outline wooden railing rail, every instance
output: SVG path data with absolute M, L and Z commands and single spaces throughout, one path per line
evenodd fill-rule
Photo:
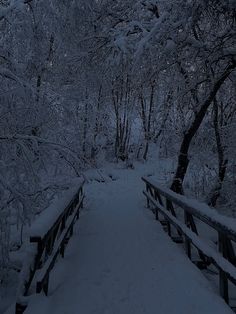
M 220 294 L 229 305 L 229 281 L 236 287 L 236 259 L 234 249 L 236 241 L 236 223 L 235 219 L 228 218 L 218 214 L 212 209 L 207 206 L 196 201 L 190 200 L 184 196 L 176 193 L 164 187 L 159 183 L 152 179 L 143 176 L 142 180 L 145 182 L 146 188 L 143 192 L 147 200 L 147 207 L 151 208 L 156 218 L 165 226 L 169 236 L 177 243 L 184 243 L 186 253 L 191 260 L 193 260 L 192 248 L 194 247 L 199 255 L 201 261 L 193 261 L 200 268 L 207 268 L 211 264 L 215 266 L 218 271 L 219 279 L 219 286 Z M 217 242 L 219 247 L 217 248 L 214 243 L 199 236 L 194 218 L 206 224 L 216 231 L 218 236 Z M 181 210 L 183 211 L 183 215 L 176 215 Z
M 72 199 L 65 205 L 65 207 L 58 211 L 57 215 L 51 219 L 50 224 L 46 230 L 40 230 L 40 228 L 34 228 L 30 237 L 30 249 L 24 264 L 20 275 L 20 279 L 17 298 L 15 314 L 22 314 L 27 307 L 28 301 L 28 296 L 32 293 L 39 293 L 43 290 L 46 295 L 48 294 L 48 290 L 50 273 L 53 268 L 59 254 L 64 257 L 65 248 L 70 238 L 73 234 L 74 224 L 79 218 L 81 208 L 83 208 L 83 203 L 84 197 L 83 188 L 84 182 L 82 182 L 77 191 L 73 193 Z M 46 224 L 48 222 L 46 217 L 45 222 Z

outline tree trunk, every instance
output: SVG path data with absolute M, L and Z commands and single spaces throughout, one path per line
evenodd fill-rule
M 224 152 L 224 148 L 222 144 L 219 127 L 218 114 L 218 106 L 217 101 L 218 100 L 214 99 L 214 128 L 216 140 L 217 149 L 218 157 L 218 176 L 216 185 L 212 191 L 211 193 L 210 200 L 207 204 L 214 207 L 216 206 L 217 199 L 219 198 L 222 186 L 225 176 L 227 168 L 228 161 L 229 160 L 225 159 Z
M 189 161 L 188 154 L 191 142 L 193 138 L 197 132 L 205 116 L 207 111 L 215 97 L 218 91 L 224 82 L 235 68 L 236 66 L 236 62 L 234 61 L 227 67 L 219 79 L 215 83 L 209 95 L 206 100 L 202 104 L 200 109 L 193 120 L 192 124 L 188 130 L 184 135 L 183 141 L 182 141 L 178 158 L 178 162 L 176 171 L 171 187 L 171 189 L 177 193 L 183 194 L 183 183 L 188 167 Z

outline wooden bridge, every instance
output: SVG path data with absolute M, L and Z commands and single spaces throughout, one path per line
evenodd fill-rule
M 166 188 L 156 181 L 148 177 L 142 178 L 145 187 L 143 192 L 147 201 L 147 207 L 140 208 L 140 198 L 133 203 L 133 194 L 141 191 L 139 182 L 127 189 L 129 177 L 128 174 L 124 181 L 120 183 L 119 190 L 123 189 L 121 195 L 117 195 L 117 182 L 111 183 L 109 189 L 105 184 L 97 183 L 98 187 L 93 194 L 88 193 L 87 199 L 93 197 L 95 201 L 91 211 L 85 214 L 79 225 L 78 239 L 85 239 L 79 255 L 76 261 L 77 268 L 72 271 L 75 275 L 78 271 L 78 296 L 73 297 L 69 293 L 65 302 L 77 303 L 75 307 L 79 313 L 122 313 L 126 314 L 139 313 L 153 314 L 158 308 L 160 314 L 179 313 L 231 313 L 231 309 L 235 310 L 236 302 L 236 259 L 235 255 L 236 229 L 233 219 L 223 217 L 205 205 L 177 194 Z M 49 284 L 49 278 L 59 256 L 64 257 L 65 248 L 73 234 L 83 205 L 84 195 L 84 183 L 81 184 L 67 205 L 59 209 L 47 228 L 34 228 L 30 237 L 30 247 L 28 256 L 21 273 L 15 313 L 20 314 L 24 312 L 35 314 L 35 308 L 30 306 L 31 295 L 44 293 L 47 297 L 50 293 Z M 213 282 L 209 285 L 217 285 L 219 290 L 218 297 L 201 283 L 206 279 L 200 274 L 196 273 L 195 269 L 200 269 Z M 97 282 L 98 287 L 90 286 L 85 296 L 84 280 L 85 272 L 87 277 L 99 278 Z M 98 290 L 108 294 L 103 305 L 99 306 Z M 56 304 L 50 306 L 48 313 L 57 313 Z M 152 219 L 147 208 L 153 212 L 158 223 L 158 227 Z M 91 304 L 84 304 L 86 297 L 95 308 L 86 310 Z M 163 228 L 175 243 L 172 244 L 164 234 Z M 188 258 L 194 265 L 191 266 L 182 252 L 184 248 Z M 189 304 L 185 297 L 186 293 L 191 300 Z M 90 253 L 84 249 L 86 245 L 91 249 Z M 90 229 L 95 235 L 91 241 Z M 90 295 L 92 289 L 97 289 L 95 294 Z M 123 198 L 122 202 L 116 203 L 116 199 Z M 97 205 L 102 210 L 94 212 Z M 119 294 L 123 294 L 118 303 L 117 298 Z M 78 313 L 71 310 L 67 314 Z M 110 248 L 104 251 L 105 244 Z M 86 263 L 82 265 L 82 256 Z M 107 196 L 110 201 L 103 200 Z M 220 301 L 220 295 L 224 301 Z M 68 282 L 69 288 L 72 283 Z M 103 192 L 103 197 L 99 198 Z M 107 264 L 107 269 L 103 269 Z M 212 296 L 216 299 L 211 300 Z

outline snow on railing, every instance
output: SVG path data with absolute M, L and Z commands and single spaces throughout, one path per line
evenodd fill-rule
M 186 252 L 189 258 L 193 260 L 193 255 L 192 248 L 194 247 L 201 260 L 193 262 L 202 269 L 208 268 L 211 264 L 217 268 L 219 277 L 219 284 L 220 294 L 229 305 L 229 289 L 228 280 L 236 286 L 236 258 L 234 248 L 236 241 L 236 220 L 219 214 L 208 206 L 195 200 L 188 199 L 187 197 L 178 194 L 165 187 L 156 181 L 146 177 L 142 178 L 146 185 L 146 190 L 143 192 L 147 199 L 147 207 L 152 209 L 156 217 L 166 228 L 168 233 L 176 243 L 184 243 Z M 214 243 L 199 236 L 196 223 L 196 219 L 211 227 L 211 229 L 217 232 L 218 236 L 217 242 L 218 247 L 217 249 Z M 180 213 L 177 218 L 177 211 L 182 211 L 183 215 Z M 164 217 L 161 221 L 160 216 Z
M 17 296 L 16 310 L 15 313 L 20 314 L 24 312 L 27 306 L 29 294 L 35 290 L 38 294 L 43 290 L 47 296 L 48 291 L 50 273 L 54 265 L 59 254 L 64 258 L 64 253 L 65 247 L 73 233 L 73 228 L 76 221 L 79 218 L 80 210 L 83 206 L 83 201 L 84 197 L 83 188 L 84 182 L 81 182 L 79 188 L 70 189 L 63 197 L 63 199 L 59 199 L 43 213 L 40 216 L 32 226 L 30 232 L 30 243 L 24 264 L 21 271 Z

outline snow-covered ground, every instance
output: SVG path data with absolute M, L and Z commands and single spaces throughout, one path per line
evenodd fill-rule
M 94 181 L 86 185 L 86 205 L 77 228 L 76 234 L 72 239 L 66 252 L 65 259 L 58 262 L 51 276 L 49 296 L 38 295 L 31 298 L 26 314 L 130 314 L 179 314 L 192 313 L 207 314 L 211 313 L 218 314 L 233 313 L 230 309 L 214 291 L 211 285 L 198 269 L 191 263 L 182 251 L 170 240 L 154 217 L 145 206 L 145 202 L 142 192 L 143 184 L 139 177 L 148 174 L 145 166 L 138 170 L 112 170 L 113 180 L 102 183 Z M 6 314 L 12 314 L 14 309 L 10 309 Z

